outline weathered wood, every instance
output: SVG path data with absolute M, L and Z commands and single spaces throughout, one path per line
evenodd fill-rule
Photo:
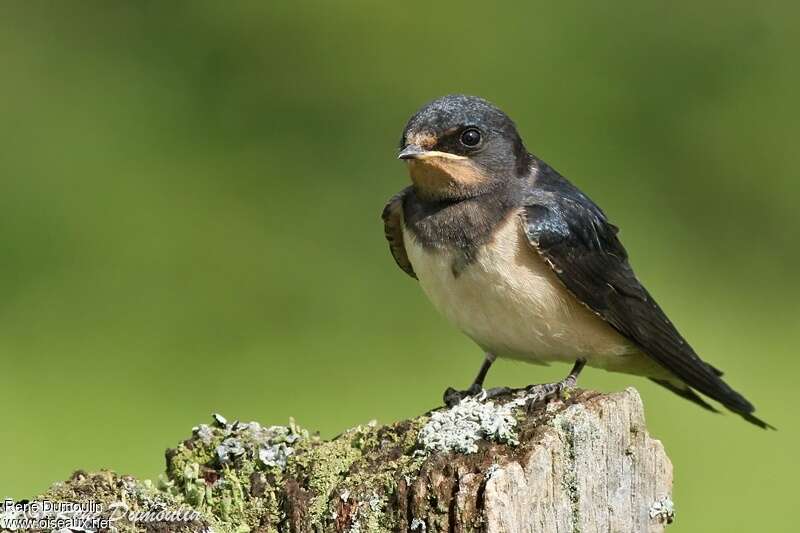
M 488 532 L 629 532 L 662 531 L 665 523 L 672 520 L 671 487 L 672 483 L 672 467 L 660 442 L 647 435 L 640 398 L 632 388 L 622 393 L 596 397 L 568 408 L 541 432 L 529 453 L 516 460 L 511 460 L 493 475 L 486 485 L 484 511 Z
M 125 501 L 130 510 L 196 510 L 190 522 L 118 520 L 114 525 L 121 531 L 199 531 L 352 532 L 380 531 L 525 533 L 538 532 L 660 532 L 673 516 L 671 498 L 672 468 L 660 442 L 651 438 L 646 431 L 641 400 L 633 388 L 606 395 L 583 391 L 528 411 L 522 391 L 491 402 L 467 401 L 453 409 L 443 409 L 388 426 L 368 425 L 356 427 L 327 442 L 294 425 L 263 427 L 256 423 L 230 423 L 217 417 L 214 424 L 197 426 L 192 437 L 167 453 L 167 475 L 156 485 L 109 473 L 77 474 L 40 497 L 64 501 L 98 501 L 107 508 L 114 501 Z

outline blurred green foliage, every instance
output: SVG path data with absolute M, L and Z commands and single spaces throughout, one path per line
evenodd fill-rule
M 77 468 L 107 467 L 148 478 L 162 471 L 161 454 L 216 410 L 232 418 L 282 424 L 290 415 L 326 436 L 374 417 L 387 422 L 436 406 L 446 385 L 467 385 L 481 360 L 480 351 L 436 314 L 414 282 L 396 268 L 385 246 L 379 214 L 385 200 L 408 182 L 404 168 L 393 157 L 406 118 L 427 100 L 451 92 L 479 93 L 514 116 L 529 148 L 567 175 L 603 206 L 618 225 L 640 276 L 690 340 L 781 431 L 762 433 L 734 416 L 713 416 L 641 379 L 589 370 L 581 385 L 610 391 L 632 384 L 643 392 L 651 432 L 663 441 L 676 467 L 677 523 L 672 531 L 789 531 L 798 467 L 794 389 L 800 364 L 796 351 L 800 327 L 798 265 L 798 106 L 800 37 L 797 4 L 710 1 L 685 5 L 624 0 L 611 4 L 580 2 L 541 3 L 321 2 L 6 2 L 0 9 L 0 256 L 0 383 L 4 414 L 0 432 L 0 496 L 29 497 Z M 499 362 L 487 384 L 522 385 L 558 377 L 566 370 Z

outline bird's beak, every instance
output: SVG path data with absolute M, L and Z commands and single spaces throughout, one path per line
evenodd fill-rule
M 465 160 L 467 157 L 440 151 L 426 150 L 417 145 L 409 144 L 401 150 L 401 151 L 398 155 L 398 159 L 405 160 L 422 160 L 436 158 L 458 160 Z
M 404 160 L 408 160 L 420 158 L 427 152 L 417 145 L 409 144 L 402 149 L 398 155 L 398 159 Z

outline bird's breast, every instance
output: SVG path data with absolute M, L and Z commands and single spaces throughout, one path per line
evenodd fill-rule
M 499 356 L 546 361 L 574 361 L 576 357 L 594 358 L 596 366 L 606 366 L 598 358 L 607 358 L 635 352 L 631 344 L 606 323 L 580 303 L 563 285 L 552 270 L 526 240 L 519 214 L 514 212 L 499 224 L 488 241 L 466 256 L 457 249 L 448 246 L 424 247 L 405 226 L 404 239 L 406 250 L 423 290 L 439 312 L 485 349 Z

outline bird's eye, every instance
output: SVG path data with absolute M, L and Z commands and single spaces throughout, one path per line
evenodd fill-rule
M 480 131 L 474 128 L 470 128 L 463 131 L 461 135 L 460 140 L 462 144 L 468 147 L 475 147 L 480 143 L 481 139 L 481 135 Z

